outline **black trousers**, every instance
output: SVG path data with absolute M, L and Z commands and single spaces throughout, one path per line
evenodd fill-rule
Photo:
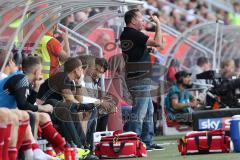
M 97 122 L 97 130 L 98 132 L 105 131 L 106 131 L 108 120 L 108 115 L 100 115 Z
M 69 107 L 72 105 L 78 105 L 76 104 L 71 104 L 71 105 L 67 103 L 58 101 L 56 100 L 48 100 L 44 103 L 53 105 L 54 107 L 54 111 L 52 115 L 51 116 L 53 119 L 54 123 L 55 123 L 59 126 L 58 130 L 59 132 L 65 139 L 68 143 L 72 143 L 72 142 L 78 146 L 80 148 L 85 147 L 87 146 L 86 137 L 82 128 L 77 110 L 70 109 L 72 110 L 70 111 Z

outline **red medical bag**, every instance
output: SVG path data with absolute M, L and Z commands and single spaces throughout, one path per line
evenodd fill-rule
M 102 137 L 100 143 L 96 145 L 95 153 L 98 157 L 103 158 L 118 158 L 137 157 L 146 157 L 147 155 L 146 146 L 142 141 L 141 143 L 140 139 L 136 133 L 132 132 L 125 132 L 127 133 L 117 134 L 113 136 L 108 136 Z
M 181 139 L 178 140 L 178 149 L 182 156 L 183 155 L 197 153 L 204 153 L 219 152 L 228 153 L 230 150 L 230 137 L 225 135 L 225 131 L 221 130 L 203 131 L 191 132 Z

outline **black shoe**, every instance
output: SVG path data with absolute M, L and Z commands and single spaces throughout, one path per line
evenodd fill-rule
M 146 150 L 149 152 L 151 152 L 153 150 L 151 146 L 147 146 Z
M 158 144 L 152 144 L 151 147 L 153 150 L 164 150 L 166 149 Z

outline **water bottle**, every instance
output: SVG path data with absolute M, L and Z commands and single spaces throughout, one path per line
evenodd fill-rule
M 72 149 L 70 145 L 68 144 L 67 143 L 64 153 L 64 159 L 67 160 L 73 160 L 72 157 Z
M 47 146 L 45 153 L 51 156 L 54 156 L 53 148 L 50 146 L 48 148 Z
M 71 156 L 72 160 L 76 160 L 76 152 L 74 147 L 72 147 L 70 148 L 71 152 Z
M 240 152 L 240 115 L 236 115 L 234 116 L 233 116 L 231 121 L 230 124 L 230 131 L 231 139 L 233 143 L 235 153 L 236 152 Z
M 78 151 L 77 145 L 73 143 L 75 142 L 72 141 L 71 144 L 74 151 L 74 155 L 76 157 L 72 159 L 76 160 L 79 160 Z

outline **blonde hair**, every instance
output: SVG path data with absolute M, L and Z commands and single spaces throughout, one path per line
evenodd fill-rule
M 235 68 L 235 64 L 234 60 L 230 59 L 228 60 L 226 60 L 222 62 L 221 67 L 222 68 L 224 68 L 228 66 L 234 66 Z

